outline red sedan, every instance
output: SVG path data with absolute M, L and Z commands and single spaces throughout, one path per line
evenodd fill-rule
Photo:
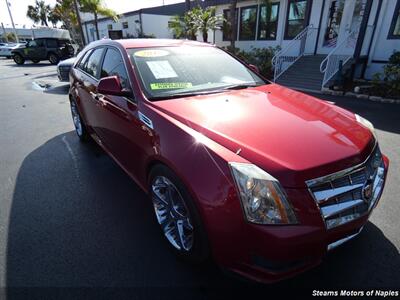
M 388 158 L 381 154 L 372 124 L 360 116 L 315 98 L 269 82 L 259 75 L 255 67 L 247 65 L 217 47 L 202 43 L 176 40 L 138 39 L 117 41 L 105 40 L 92 43 L 81 52 L 70 73 L 71 86 L 69 95 L 73 120 L 78 137 L 82 140 L 92 139 L 100 145 L 152 199 L 155 215 L 165 237 L 177 255 L 191 262 L 202 262 L 210 256 L 223 268 L 261 282 L 271 282 L 292 276 L 318 264 L 327 252 L 354 237 L 361 231 L 381 196 L 389 164 Z

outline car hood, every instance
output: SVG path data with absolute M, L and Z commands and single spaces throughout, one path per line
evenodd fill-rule
M 76 57 L 74 57 L 64 60 L 60 61 L 58 65 L 59 66 L 70 66 L 70 67 L 75 63 L 76 59 Z
M 286 187 L 305 187 L 305 180 L 316 178 L 363 162 L 372 150 L 375 141 L 371 132 L 356 121 L 354 114 L 326 102 L 293 90 L 274 84 L 269 84 L 261 87 L 237 90 L 216 94 L 199 96 L 154 102 L 155 106 L 159 109 L 251 162 L 259 166 L 276 178 Z

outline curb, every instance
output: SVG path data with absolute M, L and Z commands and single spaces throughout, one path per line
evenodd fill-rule
M 400 99 L 382 98 L 384 97 L 375 96 L 371 96 L 367 94 L 359 94 L 351 92 L 335 91 L 328 89 L 323 89 L 321 93 L 330 95 L 339 96 L 343 96 L 351 98 L 355 98 L 363 100 L 368 100 L 376 102 L 385 103 L 389 103 L 400 104 Z

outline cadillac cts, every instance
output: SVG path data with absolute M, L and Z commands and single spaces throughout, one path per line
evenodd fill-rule
M 78 137 L 82 140 L 92 139 L 102 147 L 150 197 L 154 207 L 155 217 L 171 249 L 180 257 L 188 261 L 197 263 L 211 257 L 224 269 L 261 282 L 271 282 L 292 276 L 319 264 L 327 252 L 356 236 L 362 229 L 381 196 L 389 164 L 388 158 L 381 154 L 372 123 L 360 116 L 318 99 L 267 81 L 259 75 L 255 66 L 245 64 L 217 47 L 203 43 L 175 40 L 105 40 L 92 43 L 81 52 L 70 73 L 71 86 L 69 95 L 73 120 Z

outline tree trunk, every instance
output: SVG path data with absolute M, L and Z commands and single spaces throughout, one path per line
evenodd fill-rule
M 236 12 L 237 0 L 231 0 L 230 3 L 230 21 L 229 19 L 230 25 L 230 45 L 233 52 L 235 51 L 235 44 L 237 33 L 237 19 Z
M 98 26 L 98 16 L 96 12 L 94 14 L 94 18 L 96 33 L 97 40 L 100 40 L 100 38 Z
M 208 31 L 206 30 L 205 29 L 202 33 L 203 37 L 203 41 L 206 42 L 208 42 Z
M 83 45 L 84 47 L 86 44 L 85 38 L 84 36 L 82 24 L 80 14 L 78 7 L 78 5 L 77 0 L 73 0 L 74 4 L 74 7 L 77 18 L 78 23 L 79 27 L 80 34 Z

